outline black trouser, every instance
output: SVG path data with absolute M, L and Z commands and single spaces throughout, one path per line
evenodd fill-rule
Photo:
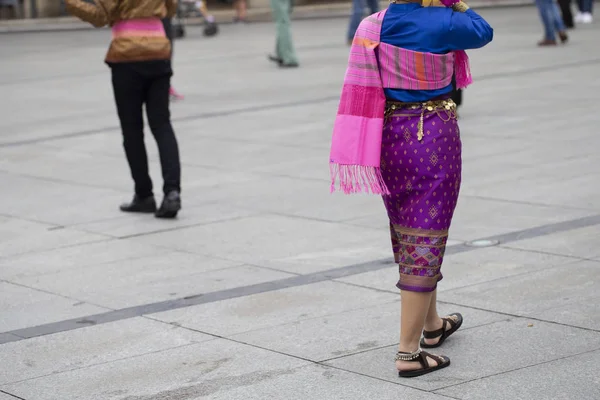
M 163 190 L 165 194 L 171 191 L 180 191 L 180 178 L 181 174 L 178 145 L 170 120 L 169 99 L 170 78 L 172 74 L 170 61 L 147 61 L 149 62 L 121 63 L 111 65 L 113 89 L 122 131 L 124 148 L 135 185 L 135 193 L 140 197 L 144 198 L 153 195 L 152 183 L 148 170 L 148 162 L 144 139 L 143 105 L 145 104 L 147 116 L 151 131 L 158 146 L 164 183 Z
M 558 0 L 559 5 L 561 10 L 562 18 L 564 23 L 567 28 L 573 28 L 574 26 L 574 21 L 571 9 L 571 0 Z
M 454 76 L 452 82 L 453 90 L 451 96 L 452 100 L 455 102 L 458 107 L 462 104 L 462 89 L 457 89 L 456 84 L 456 83 Z

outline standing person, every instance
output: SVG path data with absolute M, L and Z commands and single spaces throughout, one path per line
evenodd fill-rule
M 360 24 L 353 41 L 333 133 L 330 161 L 333 191 L 339 178 L 341 190 L 348 194 L 364 191 L 382 195 L 388 216 L 395 261 L 399 264 L 399 280 L 396 286 L 401 289 L 401 311 L 400 342 L 395 362 L 400 377 L 415 377 L 448 367 L 450 359 L 420 350 L 439 346 L 462 325 L 463 318 L 458 312 L 441 319 L 436 310 L 437 284 L 443 278 L 440 271 L 451 221 L 458 196 L 461 180 L 461 140 L 455 113 L 455 105 L 451 99 L 453 74 L 459 89 L 471 83 L 468 59 L 464 49 L 481 48 L 493 39 L 493 31 L 487 22 L 464 3 L 456 0 L 442 0 L 452 8 L 425 7 L 417 0 L 396 0 L 385 10 L 369 17 Z
M 290 23 L 292 8 L 292 0 L 271 0 L 271 6 L 276 25 L 277 32 L 276 45 L 276 50 L 274 55 L 269 55 L 270 60 L 278 64 L 279 67 L 284 68 L 294 68 L 299 66 L 298 59 L 293 45 Z
M 234 3 L 234 7 L 236 11 L 236 15 L 234 18 L 234 22 L 248 22 L 247 19 L 247 1 L 245 0 L 236 0 Z
M 170 42 L 171 46 L 171 60 L 173 59 L 174 47 L 174 33 L 172 25 L 171 18 L 163 18 L 162 21 L 165 32 Z M 170 86 L 169 90 L 169 94 L 172 99 L 177 100 L 183 100 L 184 96 L 180 94 L 175 90 L 173 86 Z
M 571 0 L 558 0 L 558 3 L 560 7 L 562 18 L 563 23 L 567 29 L 571 29 L 575 27 L 574 20 L 571 8 Z
M 125 212 L 155 213 L 157 218 L 174 218 L 181 208 L 180 187 L 180 165 L 178 145 L 170 120 L 169 101 L 170 80 L 172 75 L 171 62 L 171 47 L 160 19 L 174 17 L 178 0 L 95 0 L 95 5 L 79 0 L 66 0 L 67 10 L 73 15 L 98 27 L 111 26 L 113 37 L 105 61 L 111 68 L 114 94 L 122 131 L 124 148 L 135 185 L 135 193 L 132 202 L 121 205 L 120 209 Z M 144 139 L 143 109 L 144 103 L 151 131 L 158 145 L 164 183 L 163 187 L 164 199 L 159 209 L 156 208 L 151 179 L 148 172 L 148 162 Z
M 376 13 L 379 9 L 379 0 L 352 0 L 352 13 L 350 19 L 348 31 L 347 35 L 347 39 L 348 45 L 351 45 L 355 34 L 358 27 L 364 15 L 365 3 L 366 2 L 372 14 Z
M 558 32 L 559 39 L 562 43 L 566 43 L 568 41 L 568 37 L 565 26 L 561 17 L 558 6 L 554 0 L 536 0 L 536 4 L 544 27 L 545 35 L 542 41 L 538 42 L 538 46 L 553 46 L 557 45 L 556 37 Z
M 578 13 L 577 13 L 575 18 L 577 22 L 588 24 L 593 22 L 593 18 L 592 14 L 593 8 L 593 4 L 594 0 L 577 0 L 578 9 Z

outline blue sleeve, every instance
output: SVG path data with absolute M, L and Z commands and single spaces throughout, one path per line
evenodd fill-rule
M 446 41 L 450 51 L 457 50 L 477 49 L 486 45 L 492 41 L 493 37 L 493 29 L 481 16 L 471 9 L 469 9 L 465 12 L 454 12 L 450 13 L 449 31 L 446 38 L 442 39 Z

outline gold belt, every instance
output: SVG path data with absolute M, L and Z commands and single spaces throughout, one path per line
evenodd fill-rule
M 424 116 L 425 112 L 436 112 L 441 119 L 445 122 L 453 118 L 456 118 L 456 104 L 451 98 L 446 100 L 432 100 L 420 103 L 409 103 L 390 101 L 386 102 L 386 109 L 384 115 L 384 121 L 387 122 L 390 117 L 396 114 L 397 111 L 404 110 L 421 110 L 420 119 L 419 118 L 417 137 L 418 141 L 422 141 L 424 136 L 423 127 Z M 445 113 L 448 119 L 445 120 L 440 113 Z

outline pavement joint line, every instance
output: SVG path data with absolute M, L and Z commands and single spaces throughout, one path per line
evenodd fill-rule
M 48 251 L 52 251 L 60 249 L 64 249 L 103 242 L 108 241 L 117 240 L 111 237 L 107 236 L 104 238 L 95 240 L 91 240 L 86 242 L 72 244 L 68 244 L 63 246 L 58 246 L 54 248 L 50 249 L 41 249 L 14 254 L 7 256 L 0 255 L 0 261 L 5 260 L 12 258 L 22 257 L 22 256 L 38 254 L 43 253 Z M 82 231 L 79 232 L 83 233 Z
M 315 104 L 320 104 L 339 100 L 339 93 L 334 96 L 327 96 L 311 99 L 288 102 L 283 102 L 225 110 L 200 113 L 186 116 L 173 118 L 172 122 L 182 122 L 213 118 L 253 112 L 257 112 L 287 108 Z M 519 76 L 523 76 L 543 72 L 600 64 L 600 59 L 589 60 L 555 65 L 548 67 L 545 66 L 532 68 L 524 70 L 482 75 L 477 79 L 480 81 Z M 57 135 L 9 142 L 0 142 L 0 148 L 14 147 L 31 144 L 41 143 L 58 140 L 93 135 L 111 131 L 120 130 L 120 126 L 107 126 L 99 128 Z
M 533 316 L 521 315 L 483 308 L 470 305 L 466 305 L 454 302 L 439 300 L 438 299 L 438 303 L 443 304 L 473 309 L 475 310 L 487 312 L 514 318 L 526 319 L 532 321 L 547 323 L 552 325 L 556 325 L 566 327 L 583 330 L 596 333 L 600 333 L 599 329 L 590 328 L 574 325 L 548 320 L 541 319 Z
M 526 366 L 520 367 L 505 371 L 498 372 L 490 375 L 476 378 L 468 380 L 464 382 L 450 385 L 440 388 L 434 390 L 430 393 L 439 394 L 436 392 L 449 388 L 466 384 L 473 382 L 482 380 L 514 372 L 536 367 L 543 365 L 576 357 L 583 355 L 592 353 L 600 351 L 600 347 L 595 349 L 589 350 L 565 356 L 550 360 L 544 361 Z
M 257 213 L 245 216 L 240 216 L 220 219 L 212 221 L 199 222 L 194 224 L 180 226 L 161 229 L 153 231 L 133 234 L 122 236 L 111 236 L 116 239 L 121 240 L 136 238 L 169 232 L 183 230 L 203 226 L 207 226 L 220 223 L 238 221 L 243 219 L 255 217 L 259 216 L 263 214 L 262 212 L 255 212 Z
M 14 398 L 14 399 L 23 400 L 27 400 L 24 398 L 20 397 L 16 395 L 14 395 L 1 389 L 0 388 L 0 393 L 2 393 Z
M 596 257 L 600 257 L 600 254 L 592 258 L 580 257 L 572 255 L 563 254 L 533 249 L 527 249 L 510 246 L 499 244 L 501 245 L 495 246 L 497 247 L 510 250 L 522 252 L 532 253 L 546 255 L 559 257 L 572 259 L 578 261 L 583 261 L 600 262 L 600 260 Z
M 0 279 L 0 282 L 19 287 L 24 288 L 38 292 L 47 294 L 55 296 L 71 301 L 75 302 L 76 305 L 81 305 L 86 304 L 94 306 L 100 308 L 112 311 L 115 311 L 115 309 L 110 307 L 104 306 L 86 301 L 75 298 L 58 293 L 52 292 L 47 290 L 34 287 L 19 283 L 10 281 L 5 279 Z
M 319 104 L 339 100 L 339 95 L 295 101 L 265 104 L 257 106 L 243 107 L 218 111 L 213 111 L 172 118 L 172 122 L 179 122 L 194 121 L 204 119 L 215 118 L 247 113 L 273 110 L 285 108 L 291 108 L 306 105 Z M 14 147 L 24 145 L 41 143 L 58 140 L 65 139 L 88 136 L 107 132 L 120 130 L 119 126 L 115 125 L 57 135 L 10 142 L 0 142 L 0 148 Z
M 369 375 L 369 374 L 356 371 L 349 370 L 342 367 L 327 364 L 317 363 L 319 365 L 330 368 L 335 369 L 346 372 L 352 374 L 357 375 L 368 378 L 377 380 L 383 382 L 389 383 L 425 393 L 433 393 L 433 392 L 421 388 L 410 386 L 406 384 L 402 384 L 399 380 L 391 380 L 375 376 Z
M 31 327 L 18 329 L 4 333 L 27 339 L 50 334 L 79 329 L 84 327 L 116 321 L 209 303 L 237 298 L 321 282 L 330 281 L 344 277 L 387 268 L 390 264 L 387 258 L 323 271 L 245 286 L 190 296 L 182 298 L 130 307 L 99 314 L 49 323 Z M 490 240 L 498 240 L 504 243 L 527 239 L 576 229 L 600 224 L 600 215 L 596 215 L 577 219 L 545 225 L 486 238 Z M 447 248 L 446 255 L 474 251 L 479 248 L 459 244 Z M 3 343 L 0 337 L 0 344 Z
M 180 328 L 207 335 L 214 337 L 215 339 L 219 339 L 251 347 L 265 351 L 301 360 L 313 365 L 317 365 L 322 367 L 336 369 L 349 373 L 362 376 L 373 379 L 408 387 L 399 383 L 361 373 L 354 371 L 345 370 L 345 369 L 323 363 L 326 361 L 316 361 L 303 357 L 258 345 L 235 339 L 234 338 L 206 332 L 198 329 L 186 327 L 179 325 L 174 325 Z M 366 350 L 351 354 L 352 355 L 370 351 Z M 393 344 L 389 346 L 383 346 L 382 348 L 398 345 L 397 344 Z M 166 322 L 151 318 L 149 319 L 166 323 Z M 307 365 L 297 367 L 296 369 L 304 368 Z M 426 392 L 426 390 L 414 388 L 410 387 L 411 388 Z M 378 350 L 374 348 L 370 350 Z

